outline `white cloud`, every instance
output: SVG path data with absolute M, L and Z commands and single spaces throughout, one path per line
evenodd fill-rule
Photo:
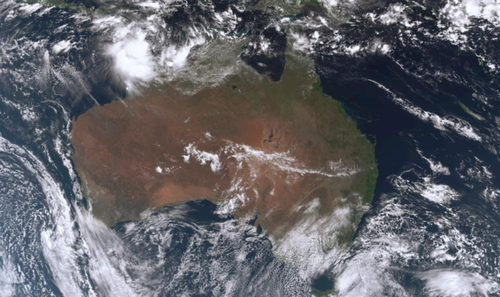
M 203 44 L 206 41 L 204 37 L 199 36 L 189 40 L 186 44 L 180 46 L 174 45 L 169 46 L 161 53 L 160 60 L 160 64 L 174 69 L 178 69 L 182 68 L 186 65 L 188 57 L 191 51 L 194 46 Z
M 298 33 L 292 32 L 291 31 L 291 35 L 295 40 L 293 43 L 293 48 L 296 50 L 304 52 L 308 52 L 309 51 L 311 46 L 309 42 L 309 38 L 308 37 Z
M 144 82 L 148 82 L 153 79 L 156 74 L 155 69 L 155 64 L 150 50 L 149 43 L 145 40 L 146 36 L 146 33 L 140 30 L 130 28 L 130 25 L 124 28 L 118 29 L 115 34 L 117 41 L 109 46 L 106 51 L 114 60 L 114 67 L 119 75 L 122 77 L 128 89 L 133 89 L 137 83 Z
M 354 226 L 350 226 L 350 216 L 352 208 L 345 207 L 336 209 L 332 215 L 325 217 L 318 218 L 318 216 L 306 216 L 292 227 L 282 238 L 278 239 L 271 236 L 273 242 L 274 250 L 279 259 L 292 263 L 298 267 L 302 278 L 309 279 L 315 275 L 323 272 L 342 259 L 346 254 L 346 249 L 338 244 L 338 238 L 343 228 L 354 228 Z M 305 205 L 308 209 L 317 207 L 313 199 L 310 205 Z
M 420 194 L 424 197 L 434 202 L 441 204 L 446 203 L 458 197 L 458 194 L 448 186 L 443 184 L 435 184 L 428 182 L 423 185 L 423 188 Z
M 427 161 L 432 171 L 437 174 L 450 175 L 450 172 L 448 167 L 442 165 L 439 161 L 435 161 L 431 159 L 424 156 L 421 151 L 417 149 L 417 151 L 423 159 Z
M 472 18 L 481 18 L 489 21 L 496 25 L 500 25 L 500 3 L 495 0 L 449 0 L 440 13 L 444 15 L 452 22 L 452 24 L 461 30 L 459 31 L 466 31 L 467 27 L 470 23 Z
M 202 165 L 210 164 L 211 169 L 215 174 L 221 170 L 222 166 L 219 155 L 214 153 L 211 153 L 197 149 L 197 147 L 192 143 L 184 148 L 186 155 L 182 156 L 185 162 L 189 161 L 190 157 L 192 157 L 196 160 Z
M 446 131 L 450 129 L 463 136 L 476 141 L 480 141 L 483 139 L 475 131 L 469 123 L 461 119 L 454 117 L 442 117 L 434 113 L 424 110 L 421 108 L 412 104 L 406 100 L 403 99 L 396 96 L 396 94 L 381 84 L 375 81 L 370 79 L 366 79 L 385 91 L 390 94 L 394 102 L 400 106 L 401 108 L 419 118 L 423 121 L 432 123 L 435 128 L 442 131 Z
M 388 24 L 399 23 L 406 23 L 408 24 L 409 22 L 408 18 L 404 12 L 405 8 L 402 4 L 398 3 L 394 4 L 391 4 L 385 13 L 379 16 L 379 19 L 381 23 L 388 25 Z
M 63 40 L 53 45 L 52 50 L 53 53 L 56 54 L 60 53 L 60 52 L 64 53 L 68 51 L 71 47 L 71 42 L 67 40 Z
M 451 270 L 432 270 L 420 274 L 420 278 L 427 282 L 425 288 L 430 296 L 454 296 L 452 297 L 470 296 L 473 294 L 479 294 L 483 296 L 488 296 L 491 289 L 499 286 L 489 282 L 482 277 L 478 275 L 466 272 Z
M 13 284 L 18 283 L 18 276 L 15 271 L 15 267 L 11 262 L 8 256 L 0 250 L 0 258 L 2 262 L 0 266 L 0 297 L 15 296 L 16 290 Z
M 28 15 L 33 13 L 37 11 L 44 6 L 40 5 L 42 4 L 36 3 L 34 4 L 30 4 L 32 5 L 27 4 L 23 5 L 19 10 L 23 11 L 24 13 Z
M 160 9 L 160 4 L 157 2 L 149 1 L 145 1 L 138 4 L 138 5 L 145 8 L 156 9 Z

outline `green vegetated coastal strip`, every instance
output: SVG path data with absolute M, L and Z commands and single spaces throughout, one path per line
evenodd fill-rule
M 378 176 L 378 170 L 375 155 L 375 144 L 370 143 L 368 139 L 356 128 L 357 131 L 350 131 L 359 135 L 358 141 L 349 145 L 352 149 L 352 154 L 358 157 L 362 160 L 360 163 L 366 166 L 358 175 L 352 184 L 350 189 L 344 190 L 343 189 L 342 194 L 347 197 L 353 192 L 361 193 L 364 205 L 369 206 L 373 202 L 375 188 Z M 356 231 L 364 212 L 359 210 L 354 210 L 354 214 L 351 218 L 352 226 L 356 226 L 356 228 L 345 228 L 341 234 L 339 241 L 339 243 L 349 246 L 352 242 Z M 345 110 L 340 102 L 332 98 L 323 92 L 322 83 L 318 75 L 313 82 L 314 89 L 324 95 L 329 97 L 331 104 L 336 105 L 338 111 L 345 121 L 354 121 L 349 118 Z M 311 287 L 311 294 L 315 296 L 329 296 L 336 293 L 334 288 L 323 291 L 316 289 L 318 288 Z M 321 106 L 318 106 L 318 110 L 320 110 Z M 342 143 L 339 145 L 348 145 Z
M 364 169 L 363 178 L 359 180 L 359 183 L 356 183 L 353 190 L 362 194 L 363 200 L 365 203 L 370 204 L 373 200 L 376 183 L 378 176 L 378 170 L 375 157 L 375 144 L 370 143 L 368 139 L 364 135 L 360 135 L 359 141 L 354 148 L 354 154 L 361 156 L 365 164 L 370 164 L 372 165 Z M 347 114 L 341 103 L 333 98 L 332 99 L 332 104 L 336 105 L 339 112 L 346 121 L 353 121 Z M 323 92 L 322 83 L 318 75 L 316 75 L 316 79 L 314 81 L 314 88 L 325 96 L 331 97 Z M 360 134 L 362 133 L 357 129 Z

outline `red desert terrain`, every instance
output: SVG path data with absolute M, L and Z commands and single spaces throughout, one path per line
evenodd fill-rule
M 313 87 L 313 80 L 301 65 L 297 64 L 293 72 L 288 67 L 281 82 L 274 83 L 248 72 L 232 77 L 227 84 L 214 88 L 207 88 L 194 95 L 184 95 L 167 86 L 160 90 L 147 92 L 142 96 L 93 108 L 73 122 L 72 141 L 75 151 L 73 159 L 84 186 L 84 192 L 91 202 L 93 213 L 109 225 L 120 221 L 140 218 L 140 213 L 146 210 L 193 200 L 206 199 L 218 204 L 220 211 L 230 213 L 238 217 L 257 214 L 257 221 L 266 231 L 278 236 L 287 230 L 307 212 L 307 207 L 314 198 L 321 203 L 316 215 L 329 215 L 341 204 L 355 203 L 353 199 L 371 199 L 374 164 L 372 145 L 358 131 L 354 122 L 346 117 L 339 104 Z

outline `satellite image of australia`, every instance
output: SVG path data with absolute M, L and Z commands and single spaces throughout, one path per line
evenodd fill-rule
M 0 0 L 0 297 L 46 296 L 265 297 L 333 296 L 458 297 L 500 296 L 500 75 L 500 1 L 491 0 Z

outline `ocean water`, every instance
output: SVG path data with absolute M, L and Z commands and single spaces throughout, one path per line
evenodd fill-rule
M 341 296 L 499 296 L 499 194 L 498 127 L 500 120 L 497 68 L 498 24 L 494 5 L 484 0 L 432 2 L 354 1 L 321 2 L 325 8 L 293 18 L 277 10 L 268 12 L 265 18 L 241 17 L 248 2 L 217 3 L 216 8 L 175 3 L 176 13 L 168 19 L 158 15 L 151 7 L 171 5 L 154 1 L 138 10 L 135 2 L 120 4 L 132 11 L 105 10 L 109 2 L 85 4 L 102 8 L 106 12 L 97 16 L 87 12 L 6 1 L 0 3 L 0 296 L 281 296 L 308 296 L 311 284 L 321 291 L 331 289 Z M 178 79 L 194 80 L 204 87 L 223 81 L 223 76 L 249 64 L 276 80 L 282 66 L 283 34 L 289 46 L 313 57 L 324 93 L 339 101 L 375 146 L 379 173 L 373 205 L 363 218 L 347 256 L 328 271 L 308 279 L 301 278 L 299 268 L 274 258 L 271 243 L 253 226 L 215 215 L 215 206 L 205 201 L 164 208 L 139 222 L 123 222 L 110 229 L 89 214 L 72 162 L 70 140 L 71 120 L 91 107 L 122 99 L 152 84 Z M 186 61 L 189 54 L 213 61 L 214 68 L 192 69 Z M 206 43 L 217 32 L 224 46 Z M 230 58 L 235 48 L 248 55 L 246 59 Z M 280 33 L 264 32 L 268 23 L 280 28 Z M 249 39 L 259 45 L 248 51 Z M 212 75 L 193 77 L 194 72 Z M 262 47 L 274 50 L 265 54 Z M 117 69 L 116 60 L 124 62 Z M 350 16 L 335 14 L 332 9 Z M 142 50 L 131 54 L 131 48 Z

